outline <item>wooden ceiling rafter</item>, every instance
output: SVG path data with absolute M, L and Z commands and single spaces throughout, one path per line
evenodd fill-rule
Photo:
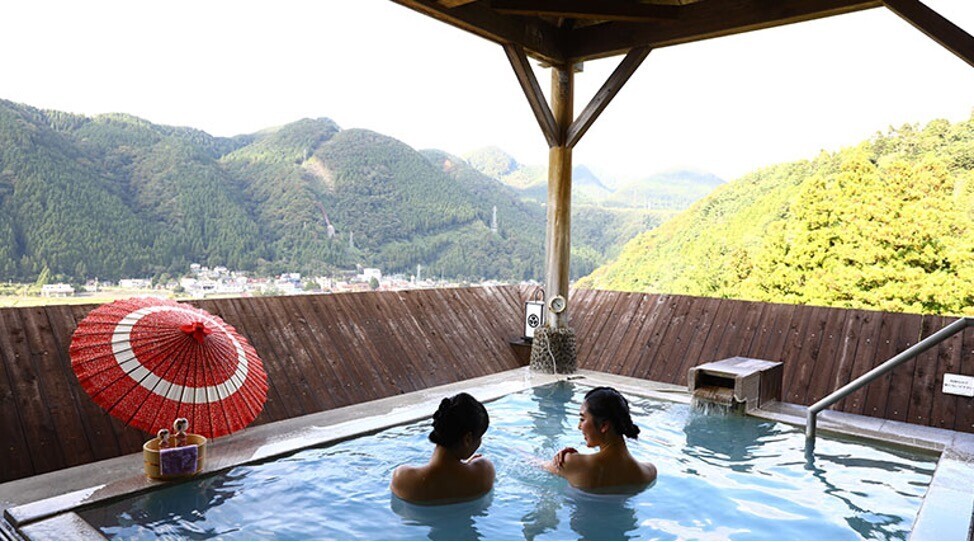
M 603 85 L 596 93 L 585 108 L 568 128 L 565 144 L 568 148 L 573 148 L 578 142 L 638 68 L 652 50 L 648 47 L 641 47 L 630 50 Z
M 562 145 L 562 132 L 558 129 L 557 123 L 522 47 L 514 44 L 505 44 L 504 48 L 520 85 L 538 122 L 550 148 Z
M 919 30 L 969 64 L 974 68 L 974 37 L 938 13 L 917 0 L 884 0 L 885 6 Z
M 567 50 L 567 32 L 539 18 L 515 17 L 503 15 L 489 8 L 482 0 L 469 2 L 441 0 L 443 3 L 433 0 L 391 0 L 399 4 L 451 25 L 500 44 L 517 44 L 536 59 L 555 64 L 565 64 L 569 60 L 563 57 L 563 52 Z

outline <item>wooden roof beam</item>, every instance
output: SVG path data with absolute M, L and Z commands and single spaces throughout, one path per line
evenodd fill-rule
M 576 62 L 621 54 L 635 47 L 647 46 L 657 48 L 811 20 L 863 10 L 881 7 L 883 0 L 709 0 L 681 7 L 680 24 L 612 22 L 578 29 L 571 32 L 571 62 Z
M 651 51 L 650 47 L 642 47 L 631 50 L 621 62 L 594 96 L 586 107 L 569 127 L 565 145 L 569 148 L 573 148 L 607 106 L 609 102 L 613 99 Z
M 448 8 L 452 8 L 460 6 L 471 3 L 478 0 L 438 0 L 438 3 Z
M 898 15 L 916 28 L 941 45 L 952 52 L 974 68 L 974 37 L 918 0 L 884 0 L 885 6 Z
M 587 0 L 490 0 L 491 7 L 500 13 L 530 16 L 546 16 L 588 20 L 612 21 L 647 22 L 676 19 L 682 7 L 674 5 L 645 4 L 629 0 L 602 0 L 598 2 Z
M 519 45 L 511 44 L 504 44 L 504 50 L 507 55 L 531 108 L 535 115 L 550 148 L 556 147 L 561 144 L 561 134 L 548 103 L 528 61 L 523 49 Z
M 567 33 L 555 26 L 538 19 L 505 16 L 485 6 L 483 2 L 468 2 L 446 0 L 446 6 L 435 0 L 392 0 L 399 4 L 502 45 L 512 43 L 520 45 L 526 53 L 540 60 L 554 64 L 562 64 L 566 62 L 565 56 Z

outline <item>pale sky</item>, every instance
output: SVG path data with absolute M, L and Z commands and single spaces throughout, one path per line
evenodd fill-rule
M 89 115 L 123 111 L 159 124 L 190 126 L 221 137 L 247 133 L 309 117 L 329 117 L 345 128 L 366 128 L 398 138 L 417 149 L 436 148 L 460 155 L 482 146 L 497 145 L 528 165 L 547 163 L 547 146 L 501 47 L 385 0 L 242 0 L 100 1 L 3 0 L 0 9 L 4 22 L 0 38 L 0 98 L 35 106 Z M 626 180 L 677 167 L 695 167 L 730 180 L 763 165 L 815 156 L 822 149 L 834 151 L 902 123 L 925 123 L 933 119 L 965 120 L 974 109 L 974 69 L 884 8 L 654 51 L 574 150 L 574 163 L 588 165 L 601 175 Z M 589 62 L 576 78 L 575 111 L 580 111 L 622 57 Z M 925 0 L 927 4 L 966 30 L 974 34 L 974 0 Z M 547 70 L 535 69 L 546 92 L 551 81 Z

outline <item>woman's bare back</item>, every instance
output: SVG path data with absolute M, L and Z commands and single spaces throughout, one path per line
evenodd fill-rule
M 474 499 L 492 490 L 495 472 L 492 463 L 486 458 L 476 456 L 468 461 L 437 466 L 425 465 L 420 467 L 400 466 L 394 471 L 390 487 L 392 491 L 397 497 L 413 503 L 432 504 L 441 504 Z

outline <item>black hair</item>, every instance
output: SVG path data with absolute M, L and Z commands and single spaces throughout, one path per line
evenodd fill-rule
M 640 430 L 632 421 L 628 403 L 621 393 L 614 388 L 601 386 L 590 390 L 585 396 L 585 401 L 589 414 L 595 418 L 596 422 L 600 424 L 604 421 L 609 421 L 616 433 L 634 439 L 638 438 Z
M 489 424 L 489 417 L 486 409 L 477 399 L 466 393 L 462 393 L 442 400 L 437 411 L 433 414 L 433 429 L 429 436 L 429 440 L 436 444 L 451 448 L 459 444 L 465 434 L 471 433 L 476 437 L 480 437 L 487 431 Z

